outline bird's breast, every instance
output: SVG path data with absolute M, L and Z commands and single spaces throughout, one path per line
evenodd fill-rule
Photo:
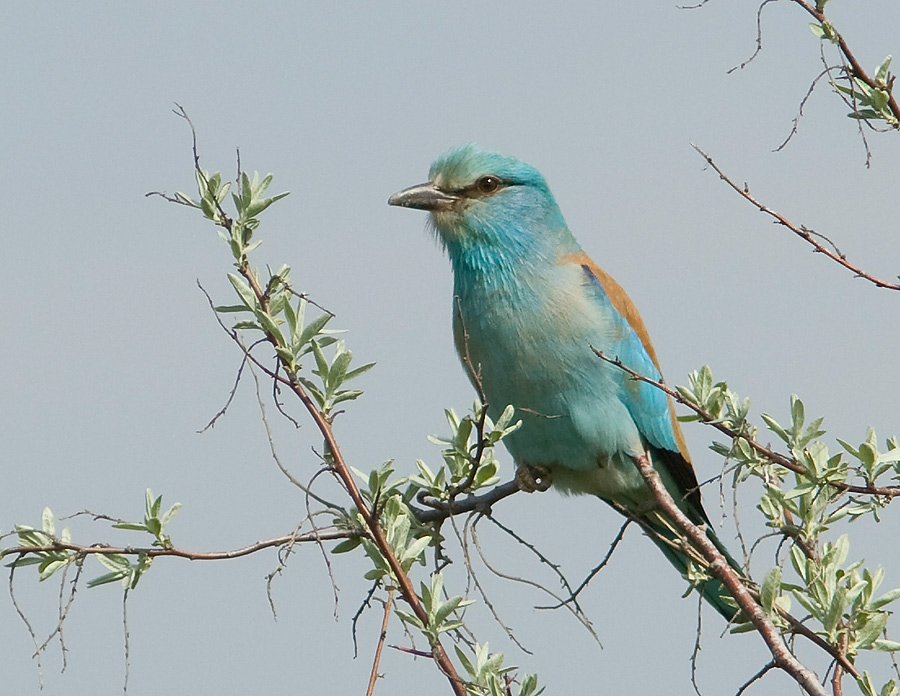
M 581 470 L 594 469 L 610 455 L 633 448 L 640 437 L 619 395 L 621 382 L 608 364 L 598 358 L 590 348 L 607 349 L 616 342 L 619 328 L 588 295 L 580 267 L 556 267 L 550 275 L 523 275 L 508 283 L 458 286 L 454 310 L 454 331 L 457 350 L 473 381 L 480 383 L 493 416 L 512 403 L 524 425 L 506 442 L 517 463 L 539 464 Z

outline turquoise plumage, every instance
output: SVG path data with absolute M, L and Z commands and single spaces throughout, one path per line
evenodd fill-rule
M 431 223 L 449 256 L 454 276 L 453 326 L 457 350 L 473 382 L 480 382 L 492 418 L 511 403 L 524 425 L 505 440 L 525 487 L 538 487 L 545 474 L 564 492 L 596 495 L 638 522 L 683 575 L 689 567 L 683 546 L 656 505 L 632 458 L 647 453 L 671 494 L 694 523 L 707 525 L 707 534 L 724 553 L 725 549 L 709 527 L 701 502 L 697 481 L 671 403 L 661 390 L 630 378 L 622 369 L 597 357 L 591 348 L 619 358 L 627 367 L 658 381 L 659 364 L 643 323 L 631 300 L 616 282 L 589 259 L 572 234 L 541 173 L 519 160 L 469 145 L 449 151 L 432 164 L 428 182 L 392 195 L 389 204 L 429 211 Z M 700 589 L 707 600 L 729 620 L 736 612 L 718 581 L 710 580 Z

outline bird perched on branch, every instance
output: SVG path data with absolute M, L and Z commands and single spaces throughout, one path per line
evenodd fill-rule
M 670 399 L 655 386 L 635 380 L 620 367 L 598 357 L 592 348 L 653 380 L 660 380 L 659 364 L 642 319 L 625 291 L 587 256 L 570 231 L 544 178 L 535 168 L 516 159 L 468 145 L 447 152 L 432 164 L 428 182 L 391 195 L 388 204 L 429 211 L 431 223 L 449 256 L 454 276 L 453 324 L 456 347 L 470 378 L 484 395 L 493 418 L 511 403 L 524 425 L 504 440 L 516 463 L 519 483 L 525 490 L 546 489 L 550 482 L 565 493 L 594 494 L 639 523 L 683 576 L 689 572 L 689 558 L 700 558 L 661 511 L 633 460 L 647 455 L 669 493 L 692 522 L 707 526 L 707 535 L 735 568 L 739 568 L 715 536 L 702 506 L 698 484 Z M 737 611 L 718 579 L 709 579 L 698 590 L 729 621 Z

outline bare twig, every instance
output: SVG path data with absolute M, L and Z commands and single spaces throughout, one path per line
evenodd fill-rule
M 124 649 L 124 671 L 123 694 L 127 696 L 130 673 L 130 636 L 127 612 L 127 601 L 129 596 L 130 588 L 126 588 L 123 593 L 122 608 L 123 637 Z
M 836 68 L 826 65 L 825 69 L 820 72 L 812 81 L 806 93 L 800 102 L 797 114 L 792 120 L 792 127 L 790 132 L 783 142 L 772 151 L 779 152 L 784 149 L 793 137 L 797 134 L 799 127 L 799 123 L 804 114 L 804 109 L 814 90 L 820 80 L 824 77 L 829 76 L 831 71 Z
M 735 696 L 741 696 L 753 684 L 761 679 L 770 671 L 776 667 L 775 662 L 770 661 L 744 683 L 735 694 Z
M 712 158 L 696 145 L 692 144 L 694 148 L 705 160 L 710 167 L 735 191 L 760 211 L 772 217 L 779 224 L 787 228 L 814 247 L 815 252 L 821 253 L 852 272 L 856 275 L 872 283 L 877 287 L 900 291 L 900 284 L 881 280 L 848 261 L 844 255 L 818 241 L 816 237 L 823 237 L 802 225 L 798 226 L 791 222 L 781 214 L 769 208 L 751 195 L 746 185 L 742 187 L 737 184 L 716 165 Z M 803 0 L 793 0 L 799 3 Z
M 597 566 L 592 569 L 581 583 L 572 591 L 566 582 L 567 589 L 570 589 L 570 596 L 564 600 L 562 604 L 547 606 L 537 606 L 536 609 L 556 609 L 565 604 L 573 602 L 580 612 L 580 607 L 577 602 L 577 597 L 591 581 L 610 561 L 615 550 L 623 538 L 626 530 L 632 522 L 631 518 L 626 518 L 604 557 Z
M 470 553 L 469 538 L 472 542 L 488 570 L 493 572 L 491 566 L 485 561 L 483 553 L 478 542 L 475 526 L 483 516 L 479 513 L 473 513 L 467 516 L 462 533 L 455 524 L 455 518 L 451 518 L 451 523 L 461 546 L 469 577 L 495 621 L 503 630 L 507 636 L 520 650 L 529 655 L 533 655 L 532 651 L 525 647 L 518 639 L 511 627 L 504 622 L 496 608 L 481 584 L 479 577 L 474 567 Z
M 762 12 L 767 5 L 773 2 L 777 2 L 777 0 L 763 0 L 757 10 L 757 19 L 756 17 L 757 31 L 756 48 L 750 57 L 744 60 L 744 61 L 728 70 L 726 74 L 730 74 L 738 70 L 742 70 L 758 56 L 762 50 L 762 29 L 761 25 L 762 19 Z
M 368 687 L 366 692 L 366 696 L 372 696 L 376 682 L 379 676 L 378 669 L 383 649 L 387 634 L 387 628 L 393 604 L 394 591 L 390 590 L 384 604 L 384 610 L 382 623 L 374 657 Z
M 502 572 L 491 564 L 488 560 L 478 541 L 477 535 L 473 528 L 471 536 L 476 549 L 482 562 L 489 571 L 499 578 L 530 586 L 551 597 L 561 606 L 567 609 L 583 626 L 602 648 L 599 638 L 589 620 L 575 607 L 566 603 L 554 592 L 540 583 L 536 581 Z

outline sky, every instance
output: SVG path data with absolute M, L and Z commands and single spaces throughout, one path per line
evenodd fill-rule
M 295 285 L 333 312 L 357 361 L 378 363 L 358 384 L 366 393 L 337 420 L 337 435 L 351 464 L 364 471 L 392 458 L 399 474 L 413 473 L 416 457 L 437 465 L 441 452 L 426 436 L 447 433 L 443 408 L 467 409 L 474 396 L 454 354 L 450 332 L 451 272 L 421 213 L 387 207 L 389 194 L 424 180 L 433 157 L 468 141 L 525 159 L 544 173 L 571 227 L 589 254 L 627 289 L 649 326 L 667 381 L 678 385 L 704 363 L 761 411 L 786 421 L 791 394 L 800 394 L 810 415 L 825 415 L 826 438 L 860 442 L 871 425 L 882 438 L 898 433 L 897 296 L 852 276 L 749 206 L 721 182 L 690 146 L 694 142 L 764 203 L 829 237 L 860 267 L 889 280 L 899 273 L 897 135 L 868 133 L 871 163 L 845 107 L 822 82 L 807 102 L 797 135 L 779 153 L 805 92 L 821 69 L 820 48 L 804 14 L 789 2 L 770 4 L 762 15 L 763 50 L 751 64 L 728 75 L 756 46 L 756 3 L 712 0 L 699 9 L 638 0 L 628 3 L 572 2 L 552 8 L 520 3 L 25 3 L 7 4 L 0 33 L 0 187 L 4 208 L 0 365 L 0 531 L 39 522 L 45 505 L 60 517 L 84 510 L 139 520 L 146 487 L 183 507 L 170 529 L 175 545 L 192 550 L 225 550 L 287 533 L 305 516 L 305 501 L 273 463 L 251 380 L 244 380 L 228 413 L 211 430 L 197 434 L 226 402 L 241 358 L 210 312 L 198 282 L 220 303 L 231 303 L 229 252 L 199 215 L 145 193 L 192 189 L 190 131 L 171 109 L 181 103 L 196 123 L 203 166 L 233 175 L 237 147 L 245 170 L 275 173 L 272 190 L 292 192 L 263 215 L 257 266 L 290 264 Z M 272 587 L 276 620 L 266 597 L 266 576 L 278 566 L 275 551 L 218 564 L 159 558 L 128 599 L 129 694 L 364 693 L 382 615 L 377 606 L 361 616 L 355 660 L 351 621 L 368 592 L 364 562 L 352 555 L 330 559 L 338 603 L 321 552 L 308 546 L 292 556 Z M 556 692 L 688 694 L 698 614 L 695 598 L 679 599 L 685 584 L 645 538 L 630 529 L 612 561 L 581 597 L 603 648 L 567 612 L 535 610 L 547 597 L 479 570 L 499 613 L 530 654 L 512 645 L 482 605 L 469 610 L 479 638 Z M 33 644 L 10 599 L 0 600 L 0 664 L 5 694 L 121 693 L 125 672 L 121 588 L 80 586 L 65 626 L 66 669 L 57 643 L 36 663 Z M 576 583 L 602 558 L 621 523 L 599 500 L 566 498 L 551 492 L 506 500 L 494 513 L 542 550 Z M 705 610 L 696 682 L 704 695 L 731 694 L 767 661 L 757 637 L 723 635 L 720 618 Z M 897 46 L 900 6 L 894 0 L 834 1 L 827 8 L 864 66 L 873 70 Z M 388 648 L 376 693 L 447 693 L 447 683 L 430 662 Z M 886 588 L 900 585 L 897 510 L 889 507 L 880 526 L 859 523 L 850 556 L 887 568 Z M 25 569 L 15 575 L 14 596 L 41 640 L 54 628 L 59 586 Z M 313 476 L 321 442 L 308 422 L 299 429 L 275 426 L 277 451 L 300 478 Z M 481 539 L 496 566 L 552 585 L 553 577 L 504 535 L 484 524 Z M 146 541 L 81 516 L 67 521 L 77 541 L 139 544 Z M 716 475 L 722 463 L 707 449 L 714 432 L 693 424 L 685 430 L 700 480 Z M 795 693 L 791 681 L 774 674 L 756 692 Z M 723 519 L 713 489 L 704 494 L 713 521 Z M 466 588 L 459 561 L 448 575 L 459 593 Z M 409 644 L 395 620 L 388 643 Z M 825 663 L 811 650 L 802 653 L 817 670 Z M 86 577 L 103 572 L 89 560 Z M 743 515 L 753 530 L 751 502 Z

